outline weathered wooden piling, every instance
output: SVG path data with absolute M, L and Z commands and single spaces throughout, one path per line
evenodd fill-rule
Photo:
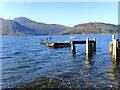
M 91 57 L 92 55 L 92 45 L 89 41 L 89 38 L 86 38 L 86 57 Z
M 113 44 L 113 55 L 116 62 L 118 59 L 118 39 L 114 39 Z
M 116 46 L 115 42 L 116 44 L 116 40 L 115 39 L 111 42 L 113 42 L 113 50 L 112 55 L 115 56 Z
M 110 42 L 109 48 L 111 56 L 112 55 L 114 54 L 113 49 L 113 45 L 115 37 L 115 35 L 112 35 L 112 42 Z
M 115 35 L 112 35 L 112 40 L 116 39 L 115 38 Z
M 93 51 L 96 52 L 96 38 L 94 38 L 94 44 Z
M 71 53 L 74 55 L 76 53 L 75 46 L 73 41 L 71 41 Z
M 113 42 L 110 42 L 110 46 L 109 44 L 110 50 L 110 54 L 112 54 L 113 50 Z
M 115 60 L 113 61 L 119 62 L 119 58 L 120 60 L 119 55 L 120 52 L 119 47 L 119 40 L 114 38 L 116 37 L 113 35 L 112 36 L 112 43 L 111 41 L 109 47 L 110 45 L 110 54 L 111 54 L 113 59 Z
M 96 52 L 96 38 L 94 38 L 94 42 L 90 44 L 93 46 L 91 46 L 91 50 L 92 52 Z

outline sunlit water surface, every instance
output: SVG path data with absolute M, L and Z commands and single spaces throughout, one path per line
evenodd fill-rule
M 83 88 L 98 88 L 102 87 L 119 88 L 120 86 L 120 65 L 119 65 L 112 61 L 109 54 L 109 43 L 111 42 L 112 36 L 110 35 L 77 35 L 78 37 L 79 38 L 73 39 L 68 38 L 72 35 L 59 35 L 57 36 L 52 36 L 52 41 L 54 42 L 69 41 L 75 40 L 73 41 L 81 40 L 85 40 L 88 36 L 92 41 L 95 37 L 97 41 L 96 51 L 91 59 L 87 60 L 86 57 L 86 49 L 84 44 L 82 45 L 78 44 L 74 46 L 76 46 L 76 55 L 72 56 L 70 47 L 62 48 L 51 48 L 40 44 L 40 39 L 42 39 L 50 36 L 29 36 L 9 37 L 3 37 L 2 40 L 2 52 L 1 51 L 0 53 L 2 53 L 2 83 L 3 83 L 2 88 L 26 87 L 69 87 L 74 88 L 78 87 Z M 76 36 L 75 34 L 71 36 Z

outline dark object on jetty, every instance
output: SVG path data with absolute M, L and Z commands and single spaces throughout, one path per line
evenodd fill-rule
M 49 43 L 45 43 L 41 42 L 42 45 L 44 45 L 55 48 L 70 47 L 71 46 L 70 41 L 66 42 L 59 42 Z
M 120 44 L 119 39 L 115 39 L 115 37 L 116 36 L 112 35 L 112 42 L 110 42 L 110 54 L 113 60 L 119 63 L 120 57 Z

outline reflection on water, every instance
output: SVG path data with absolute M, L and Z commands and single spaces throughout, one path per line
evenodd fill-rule
M 115 87 L 117 87 L 117 89 L 120 85 L 120 67 L 119 63 L 118 63 L 114 61 L 112 61 L 112 70 L 108 71 L 108 73 L 111 77 L 111 79 L 115 81 L 114 86 Z
M 31 88 L 32 87 L 38 88 L 43 88 L 50 87 L 48 88 L 56 87 L 60 88 L 64 87 L 69 88 L 107 88 L 119 88 L 120 86 L 120 65 L 111 60 L 111 58 L 109 54 L 109 44 L 111 40 L 111 35 L 79 35 L 79 38 L 73 40 L 85 40 L 87 36 L 91 39 L 95 38 L 97 39 L 96 43 L 97 43 L 96 51 L 91 58 L 87 59 L 86 56 L 86 50 L 85 45 L 76 45 L 76 55 L 71 55 L 71 49 L 70 47 L 62 48 L 58 48 L 56 49 L 47 47 L 43 45 L 40 45 L 40 38 L 45 38 L 48 36 L 39 36 L 9 37 L 3 37 L 3 42 L 2 49 L 3 47 L 2 56 L 2 67 L 3 73 L 2 71 L 3 88 L 11 88 L 18 87 L 23 88 L 27 87 Z M 59 41 L 57 42 L 67 41 L 71 41 L 71 40 L 69 35 L 64 35 L 62 36 L 53 36 L 53 41 Z
M 88 59 L 84 62 L 86 63 L 86 68 L 91 68 L 93 66 L 94 62 L 94 61 L 91 60 L 93 59 Z

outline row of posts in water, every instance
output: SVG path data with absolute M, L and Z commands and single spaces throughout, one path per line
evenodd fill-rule
M 75 45 L 76 44 L 86 44 L 86 56 L 87 58 L 92 57 L 94 51 L 95 53 L 96 51 L 96 38 L 93 39 L 95 40 L 89 40 L 89 38 L 86 38 L 86 41 L 71 41 L 71 51 L 74 56 L 76 52 Z M 112 43 L 111 41 L 109 46 L 110 48 L 110 54 L 113 59 L 117 62 L 119 62 L 120 58 L 120 47 L 119 49 L 120 45 L 119 39 L 115 39 L 115 35 L 112 35 Z M 51 37 L 49 38 L 51 41 L 52 44 L 52 38 Z M 57 45 L 60 45 L 61 43 L 57 43 Z M 47 44 L 48 42 L 48 37 L 47 39 Z M 67 45 L 66 44 L 66 43 L 62 43 L 63 44 Z
M 92 57 L 94 51 L 95 53 L 96 51 L 96 39 L 95 37 L 93 41 L 88 40 L 90 39 L 88 38 L 86 38 L 86 42 L 82 41 L 71 41 L 71 51 L 74 56 L 76 52 L 75 48 L 75 44 L 86 44 L 86 57 L 88 58 Z M 110 54 L 111 56 L 114 61 L 119 62 L 120 58 L 120 44 L 119 39 L 115 39 L 115 35 L 112 35 L 112 43 L 111 41 L 109 47 L 110 47 L 109 51 L 110 49 Z
M 96 51 L 96 38 L 93 39 L 95 40 L 89 40 L 89 38 L 86 38 L 86 41 L 71 41 L 71 51 L 74 56 L 76 52 L 75 48 L 75 44 L 86 44 L 86 57 L 88 58 L 92 57 L 94 51 L 95 53 Z
M 112 43 L 111 41 L 109 47 L 110 45 L 110 54 L 113 59 L 117 62 L 119 62 L 120 58 L 120 47 L 119 49 L 120 45 L 119 39 L 115 39 L 115 35 L 112 35 Z

